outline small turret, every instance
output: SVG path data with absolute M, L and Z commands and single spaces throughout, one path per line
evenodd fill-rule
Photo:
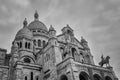
M 89 50 L 88 43 L 82 36 L 81 39 L 81 45 L 82 45 L 84 49 Z
M 56 32 L 56 31 L 52 26 L 52 24 L 49 29 L 49 38 L 50 36 L 49 40 L 49 44 L 54 45 L 58 44 L 57 43 Z
M 52 37 L 56 37 L 56 31 L 53 27 L 52 24 L 49 29 L 49 33 L 50 39 Z

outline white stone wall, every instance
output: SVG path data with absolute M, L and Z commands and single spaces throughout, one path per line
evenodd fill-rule
M 0 80 L 7 80 L 8 78 L 8 67 L 2 66 L 0 66 Z

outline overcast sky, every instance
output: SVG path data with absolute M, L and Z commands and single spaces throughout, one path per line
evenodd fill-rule
M 74 33 L 78 40 L 80 40 L 82 35 L 86 40 L 87 40 L 91 49 L 91 51 L 94 57 L 95 62 L 97 65 L 99 61 L 102 54 L 105 56 L 109 55 L 111 58 L 110 63 L 112 67 L 113 65 L 116 74 L 120 77 L 120 29 L 120 0 L 0 0 L 0 47 L 3 48 L 8 49 L 8 53 L 10 52 L 11 44 L 14 39 L 15 35 L 16 35 L 17 31 L 23 27 L 23 24 L 22 24 L 25 17 L 26 17 L 29 23 L 34 20 L 34 17 L 33 16 L 36 9 L 38 10 L 39 16 L 40 21 L 41 21 L 49 28 L 50 25 L 52 24 L 55 29 L 56 29 L 58 33 L 56 34 L 60 34 L 61 33 L 61 29 L 67 24 L 71 25 L 70 26 L 74 31 Z

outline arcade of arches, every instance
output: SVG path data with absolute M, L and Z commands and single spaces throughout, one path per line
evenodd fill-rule
M 90 80 L 89 75 L 85 72 L 81 72 L 79 75 L 79 80 Z M 94 74 L 93 76 L 94 80 L 102 80 L 102 79 L 98 74 Z M 68 77 L 66 75 L 62 75 L 60 78 L 60 80 L 68 80 Z M 107 77 L 106 75 L 105 80 L 113 80 L 108 76 Z

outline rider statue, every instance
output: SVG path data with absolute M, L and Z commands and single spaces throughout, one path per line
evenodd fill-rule
M 101 62 L 99 62 L 99 65 L 102 67 L 105 63 L 107 68 L 109 65 L 110 67 L 109 61 L 110 57 L 108 55 L 105 59 L 102 54 L 101 58 Z

